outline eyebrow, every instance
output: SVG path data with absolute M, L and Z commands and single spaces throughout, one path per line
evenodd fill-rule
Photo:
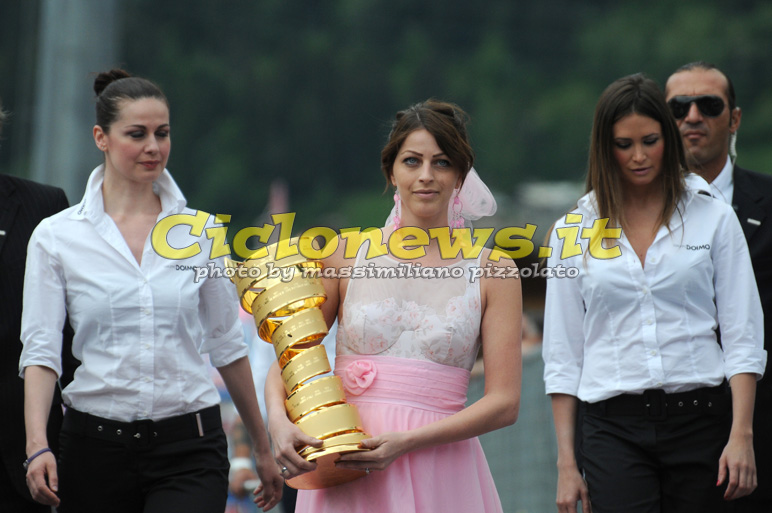
M 411 153 L 417 155 L 423 156 L 423 154 L 414 150 L 408 149 L 406 149 L 399 153 L 401 155 L 405 153 Z M 444 152 L 440 152 L 440 153 L 432 155 L 433 159 L 434 158 L 442 156 L 448 157 L 447 156 Z
M 138 124 L 130 124 L 132 125 L 127 125 L 123 128 L 140 128 L 144 129 L 148 128 L 144 125 Z M 160 125 L 156 128 L 166 128 L 170 127 L 170 123 L 166 123 L 164 124 Z
M 661 133 L 654 132 L 646 135 L 642 136 L 642 139 L 645 139 L 654 136 L 662 137 Z M 615 141 L 620 140 L 632 140 L 632 138 L 630 137 L 615 137 L 614 139 Z

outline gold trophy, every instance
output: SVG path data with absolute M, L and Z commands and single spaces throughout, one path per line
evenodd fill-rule
M 242 308 L 253 315 L 260 338 L 273 344 L 287 395 L 285 405 L 289 419 L 308 435 L 323 440 L 321 448 L 306 446 L 298 451 L 304 459 L 318 463 L 315 470 L 287 480 L 287 484 L 297 489 L 316 489 L 334 486 L 365 476 L 363 471 L 337 468 L 334 464 L 342 453 L 366 450 L 359 447 L 359 441 L 370 437 L 364 432 L 358 411 L 355 406 L 347 403 L 340 378 L 336 376 L 318 377 L 332 370 L 321 341 L 328 332 L 320 306 L 327 299 L 319 274 L 323 266 L 321 262 L 307 259 L 299 254 L 277 258 L 277 248 L 280 242 L 267 247 L 268 255 L 239 263 L 229 260 L 226 264 L 234 270 L 232 281 L 236 284 Z M 290 244 L 296 243 L 298 239 L 291 239 Z

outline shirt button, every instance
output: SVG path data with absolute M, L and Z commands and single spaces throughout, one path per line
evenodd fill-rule
M 653 356 L 656 356 L 657 352 L 658 351 L 652 350 L 650 354 Z
M 146 315 L 150 315 L 151 311 L 148 309 L 143 309 L 143 313 Z
M 662 387 L 663 383 L 661 382 L 657 382 L 659 383 L 656 383 L 657 388 L 658 387 Z
M 645 321 L 647 325 L 652 325 L 653 323 L 652 319 L 648 319 Z
M 645 295 L 646 293 L 647 295 L 649 291 L 647 287 L 643 287 L 642 289 L 642 293 Z
M 145 378 L 144 376 L 142 380 L 146 383 L 150 382 L 151 380 L 151 378 L 146 376 Z

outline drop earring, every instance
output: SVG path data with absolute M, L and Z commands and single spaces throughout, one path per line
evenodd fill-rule
M 464 225 L 464 221 L 461 214 L 463 207 L 461 199 L 457 193 L 453 201 L 452 210 L 452 218 L 450 224 L 451 228 L 462 228 Z
M 394 221 L 395 230 L 401 228 L 400 207 L 401 200 L 398 192 L 395 188 L 395 192 L 393 197 L 395 205 L 394 210 L 394 217 L 393 221 Z

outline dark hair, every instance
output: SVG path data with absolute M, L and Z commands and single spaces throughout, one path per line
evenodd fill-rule
M 620 170 L 613 154 L 613 126 L 621 119 L 633 113 L 651 118 L 661 124 L 664 149 L 661 171 L 661 180 L 665 202 L 663 210 L 660 214 L 660 226 L 665 225 L 676 210 L 678 201 L 685 190 L 684 175 L 687 168 L 681 135 L 662 93 L 654 81 L 639 73 L 621 78 L 615 81 L 604 90 L 596 106 L 591 136 L 586 191 L 595 191 L 599 217 L 610 219 L 610 225 L 620 226 L 624 224 Z
M 169 107 L 168 101 L 158 86 L 146 79 L 132 76 L 127 72 L 121 69 L 114 69 L 97 74 L 93 87 L 97 96 L 96 101 L 96 124 L 100 126 L 104 132 L 108 133 L 111 125 L 118 117 L 122 100 L 136 100 L 146 98 L 154 98 L 164 102 Z
M 714 70 L 723 75 L 727 82 L 726 93 L 729 105 L 730 112 L 734 110 L 736 106 L 736 100 L 735 91 L 731 80 L 728 75 L 713 64 L 705 61 L 694 61 L 677 68 L 671 75 L 671 76 L 681 72 L 692 71 L 697 69 L 706 70 Z
M 474 153 L 470 145 L 466 127 L 468 116 L 461 108 L 454 104 L 433 99 L 428 99 L 397 113 L 392 125 L 388 140 L 381 153 L 381 168 L 387 181 L 388 188 L 393 171 L 393 166 L 400 148 L 408 136 L 416 130 L 425 129 L 434 137 L 438 145 L 447 156 L 453 166 L 459 169 L 461 173 L 462 183 L 474 163 Z

